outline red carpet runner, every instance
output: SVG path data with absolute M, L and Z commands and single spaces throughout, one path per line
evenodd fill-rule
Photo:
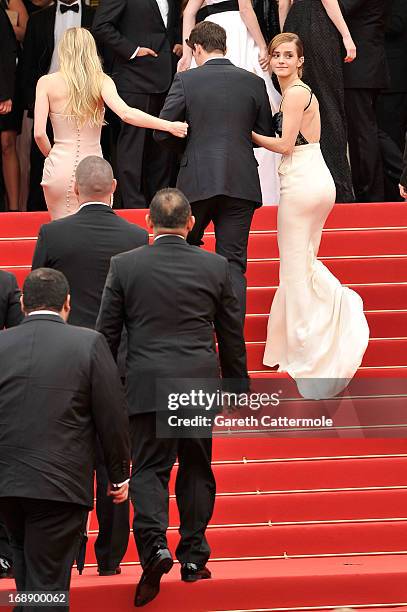
M 357 431 L 339 432 L 339 438 L 240 438 L 235 434 L 214 441 L 214 466 L 218 485 L 217 504 L 208 536 L 212 549 L 213 580 L 190 585 L 180 582 L 178 565 L 163 579 L 160 596 L 146 610 L 198 612 L 247 612 L 274 610 L 325 610 L 340 606 L 351 606 L 357 609 L 407 610 L 407 441 L 394 438 L 374 439 L 374 432 L 366 430 L 364 439 L 356 438 Z M 324 232 L 320 255 L 324 262 L 341 281 L 358 291 L 363 298 L 371 333 L 371 340 L 358 377 L 407 377 L 407 204 L 390 204 L 338 205 L 332 212 Z M 249 245 L 248 286 L 248 312 L 245 330 L 252 377 L 276 377 L 275 373 L 261 364 L 268 312 L 278 279 L 275 207 L 264 207 L 256 213 Z M 86 570 L 80 578 L 74 569 L 71 596 L 71 611 L 132 611 L 135 586 L 140 573 L 134 542 L 131 538 L 121 576 L 99 578 L 96 573 L 93 545 L 97 531 L 97 521 L 92 513 Z M 28 272 L 39 226 L 48 219 L 45 213 L 2 214 L 0 220 L 0 267 L 14 272 L 21 283 Z M 176 546 L 178 518 L 175 500 L 171 497 L 169 541 L 172 550 Z M 123 216 L 144 225 L 144 211 L 123 211 Z M 402 410 L 407 407 L 405 397 L 399 395 L 393 399 Z M 214 236 L 209 230 L 204 248 L 213 249 Z M 383 399 L 362 400 L 357 402 L 376 402 L 365 407 L 381 407 Z M 13 588 L 13 582 L 2 580 L 0 589 Z

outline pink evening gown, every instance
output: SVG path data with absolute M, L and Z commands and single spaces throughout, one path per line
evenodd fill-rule
M 100 143 L 101 125 L 91 125 L 87 123 L 81 127 L 74 116 L 49 112 L 54 134 L 54 144 L 44 164 L 42 185 L 47 206 L 52 221 L 73 214 L 78 208 L 78 202 L 73 189 L 74 185 L 76 168 L 81 160 L 90 155 L 103 157 Z

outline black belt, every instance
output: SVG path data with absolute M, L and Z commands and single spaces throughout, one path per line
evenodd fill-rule
M 232 11 L 239 11 L 239 7 L 238 0 L 227 0 L 214 4 L 208 5 L 201 8 L 198 12 L 196 16 L 196 23 L 201 22 L 209 16 L 214 14 Z

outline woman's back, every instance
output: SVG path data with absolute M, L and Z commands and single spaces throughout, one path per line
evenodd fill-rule
M 77 210 L 78 204 L 74 191 L 75 174 L 77 166 L 81 160 L 90 155 L 102 156 L 100 141 L 102 124 L 89 120 L 81 120 L 75 115 L 69 112 L 69 95 L 67 85 L 62 73 L 58 72 L 44 77 L 49 104 L 49 115 L 53 129 L 54 145 L 45 161 L 42 184 L 48 209 L 53 220 L 68 215 Z

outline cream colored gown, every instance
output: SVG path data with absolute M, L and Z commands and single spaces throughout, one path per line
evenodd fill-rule
M 281 189 L 280 204 L 278 210 L 278 243 L 280 258 L 280 283 L 271 308 L 264 359 L 264 364 L 271 366 L 279 365 L 279 371 L 288 372 L 296 381 L 299 391 L 304 397 L 316 399 L 334 396 L 346 386 L 360 365 L 369 340 L 369 330 L 363 310 L 362 299 L 357 293 L 341 285 L 338 280 L 317 258 L 323 227 L 335 200 L 335 185 L 323 158 L 319 144 L 306 144 L 295 147 L 292 155 L 283 157 L 279 170 Z
M 79 126 L 74 116 L 60 114 L 49 112 L 54 134 L 54 144 L 44 164 L 42 185 L 47 206 L 52 220 L 67 216 L 75 212 L 78 208 L 78 202 L 73 189 L 74 185 L 76 168 L 81 160 L 90 155 L 102 156 L 100 141 L 101 131 L 101 126 L 87 124 Z

